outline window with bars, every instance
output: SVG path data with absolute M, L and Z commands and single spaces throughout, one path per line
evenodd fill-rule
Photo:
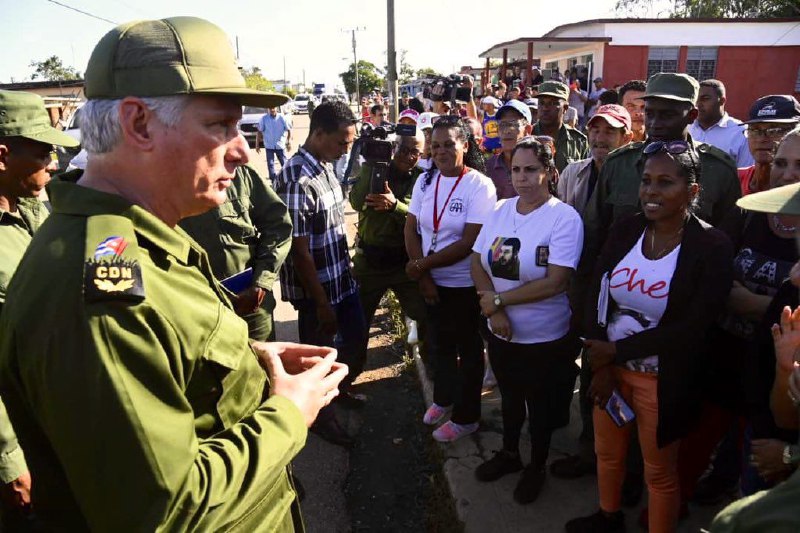
M 692 76 L 699 81 L 715 78 L 715 74 L 717 58 L 717 47 L 689 47 L 687 53 L 686 73 Z
M 659 72 L 677 72 L 678 68 L 678 61 L 679 47 L 650 47 L 648 57 L 648 67 L 647 78 Z

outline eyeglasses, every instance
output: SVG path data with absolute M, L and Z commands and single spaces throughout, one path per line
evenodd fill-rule
M 774 137 L 781 137 L 787 133 L 791 130 L 791 128 L 783 127 L 773 127 L 771 128 L 760 129 L 756 129 L 748 128 L 745 132 L 746 136 L 754 138 L 767 137 L 773 138 Z
M 514 120 L 512 121 L 499 121 L 498 124 L 499 130 L 503 131 L 504 130 L 510 130 L 519 131 L 522 127 L 524 123 L 522 120 Z
M 420 151 L 414 148 L 410 148 L 405 146 L 401 146 L 397 148 L 397 154 L 406 155 L 417 158 L 421 155 Z
M 680 155 L 688 152 L 689 156 L 695 175 L 695 179 L 699 178 L 699 168 L 695 158 L 694 151 L 688 142 L 683 140 L 675 140 L 673 141 L 655 141 L 647 145 L 643 150 L 643 155 L 651 156 L 662 151 L 672 155 Z

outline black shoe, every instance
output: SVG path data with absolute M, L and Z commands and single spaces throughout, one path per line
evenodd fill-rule
M 505 450 L 500 450 L 495 453 L 493 457 L 479 465 L 475 471 L 475 476 L 478 481 L 487 482 L 495 481 L 507 474 L 522 470 L 523 468 L 519 455 Z
M 336 404 L 346 409 L 358 409 L 363 408 L 366 402 L 366 396 L 362 394 L 357 394 L 349 392 L 342 392 L 333 400 Z
M 621 500 L 623 506 L 628 507 L 634 507 L 638 505 L 642 497 L 644 486 L 643 476 L 639 473 L 627 473 L 622 487 Z
M 530 465 L 525 468 L 513 494 L 514 499 L 517 503 L 524 504 L 529 504 L 536 500 L 544 483 L 546 476 L 544 467 L 538 468 Z
M 576 479 L 589 474 L 596 474 L 596 463 L 587 461 L 579 455 L 571 455 L 555 461 L 550 465 L 550 473 L 554 476 L 561 479 Z
M 352 447 L 355 443 L 354 439 L 344 430 L 333 416 L 322 419 L 317 419 L 311 427 L 310 430 L 323 439 L 331 443 L 348 448 Z
M 693 502 L 703 506 L 720 504 L 726 497 L 736 493 L 738 486 L 738 482 L 732 482 L 722 479 L 712 473 L 702 479 L 697 483 L 692 500 Z
M 607 515 L 599 509 L 595 514 L 583 517 L 573 519 L 566 523 L 565 530 L 568 533 L 625 533 L 624 515 L 620 510 L 612 515 Z

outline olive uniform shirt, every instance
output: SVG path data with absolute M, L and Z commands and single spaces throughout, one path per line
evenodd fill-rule
M 265 290 L 266 294 L 262 307 L 265 314 L 256 313 L 244 317 L 250 327 L 251 337 L 264 341 L 271 331 L 270 316 L 275 307 L 275 299 L 271 292 L 280 268 L 290 251 L 292 226 L 287 207 L 252 166 L 239 166 L 231 187 L 227 189 L 228 200 L 217 208 L 200 215 L 183 219 L 179 224 L 207 253 L 212 271 L 219 281 L 252 267 L 253 271 L 253 284 Z M 254 331 L 262 332 L 267 335 L 252 335 Z M 266 320 L 267 324 L 259 324 L 262 320 Z
M 287 466 L 304 445 L 307 432 L 302 413 L 288 398 L 268 395 L 268 379 L 249 346 L 246 323 L 235 315 L 225 294 L 213 276 L 206 253 L 180 228 L 170 228 L 154 215 L 120 197 L 66 182 L 53 182 L 49 188 L 54 212 L 34 237 L 9 288 L 8 301 L 0 322 L 0 390 L 25 451 L 34 481 L 32 498 L 47 529 L 114 531 L 290 531 L 303 528 Z
M 46 219 L 48 212 L 43 203 L 35 198 L 18 198 L 17 203 L 17 210 L 14 214 L 0 210 L 0 311 L 4 305 L 9 283 L 31 240 L 34 233 Z M 28 470 L 23 452 L 19 445 L 4 405 L 0 399 L 0 481 L 4 484 L 11 482 Z
M 555 165 L 560 173 L 570 163 L 586 159 L 589 155 L 588 144 L 587 137 L 579 131 L 563 123 L 554 142 L 556 151 L 555 158 Z M 533 131 L 533 135 L 543 135 L 539 121 L 534 126 Z

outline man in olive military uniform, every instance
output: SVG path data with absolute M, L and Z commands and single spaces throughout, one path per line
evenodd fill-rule
M 419 292 L 417 281 L 410 280 L 405 271 L 405 265 L 408 260 L 405 249 L 404 236 L 404 227 L 413 188 L 417 178 L 422 171 L 416 164 L 424 148 L 424 137 L 419 130 L 415 136 L 396 136 L 394 154 L 389 166 L 383 192 L 371 194 L 371 165 L 362 166 L 360 174 L 349 195 L 350 204 L 358 213 L 358 245 L 353 261 L 353 272 L 359 283 L 358 290 L 368 329 L 381 299 L 388 289 L 392 290 L 398 299 L 404 312 L 412 319 L 422 325 L 425 314 L 425 304 Z
M 215 209 L 196 216 L 183 219 L 179 224 L 207 253 L 213 273 L 219 281 L 241 273 L 248 269 L 252 269 L 246 283 L 247 287 L 232 298 L 235 310 L 247 323 L 250 338 L 259 341 L 274 340 L 273 313 L 275 302 L 272 287 L 278 276 L 279 270 L 290 250 L 292 226 L 287 207 L 256 170 L 249 166 L 241 166 L 236 168 L 236 176 L 231 186 L 227 190 L 227 201 Z
M 533 135 L 542 135 L 549 136 L 554 139 L 556 152 L 555 157 L 555 165 L 560 173 L 569 163 L 585 159 L 589 156 L 587 137 L 579 131 L 565 124 L 563 118 L 568 107 L 569 89 L 566 84 L 556 81 L 547 81 L 539 85 L 538 100 L 538 120 L 533 128 Z
M 288 531 L 303 530 L 288 465 L 304 444 L 308 428 L 322 407 L 332 401 L 348 368 L 336 362 L 334 349 L 282 343 L 249 342 L 246 323 L 237 316 L 212 271 L 207 255 L 176 223 L 224 204 L 237 167 L 247 163 L 249 148 L 237 129 L 242 105 L 270 107 L 285 103 L 285 96 L 248 89 L 237 68 L 229 39 L 219 27 L 199 18 L 177 17 L 123 24 L 107 33 L 96 46 L 86 70 L 86 103 L 82 110 L 82 143 L 88 154 L 87 167 L 76 183 L 55 181 L 48 190 L 54 211 L 35 235 L 10 285 L 0 324 L 0 389 L 34 477 L 32 498 L 46 530 L 71 531 Z
M 73 147 L 79 144 L 73 138 L 53 128 L 42 99 L 36 94 L 0 90 L 0 251 L 0 311 L 5 304 L 8 285 L 34 234 L 49 214 L 39 197 L 50 178 L 50 173 L 58 169 L 53 157 L 53 145 Z M 0 400 L 0 498 L 3 510 L 2 523 L 10 530 L 16 528 L 30 502 L 31 479 L 23 452 L 19 445 L 4 406 Z

